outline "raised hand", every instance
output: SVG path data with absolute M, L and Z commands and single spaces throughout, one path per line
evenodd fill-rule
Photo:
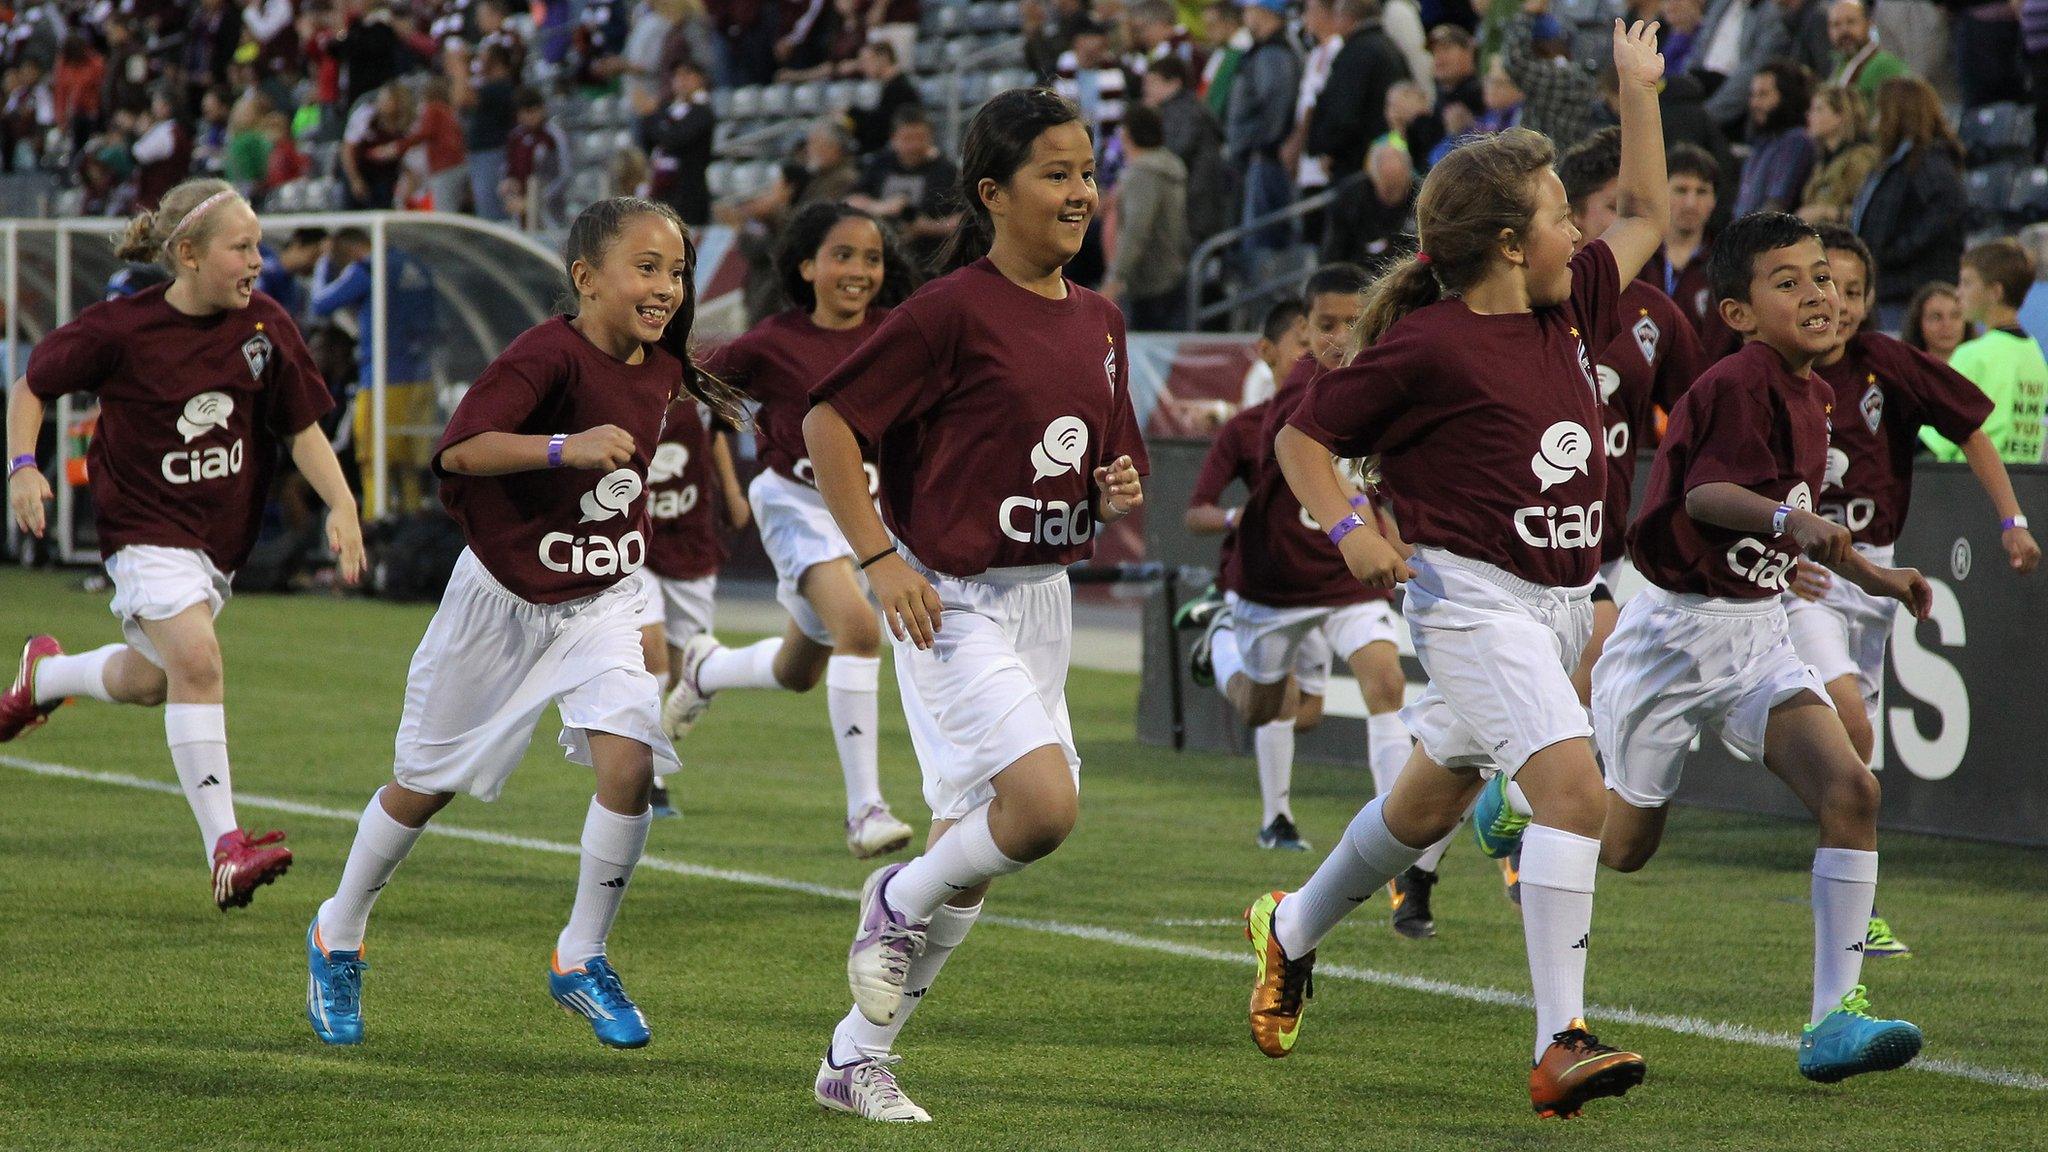
M 1628 25 L 1616 18 L 1613 35 L 1613 57 L 1620 81 L 1625 84 L 1634 83 L 1653 88 L 1660 82 L 1664 74 L 1665 62 L 1657 47 L 1656 35 L 1660 27 L 1659 23 L 1638 21 Z

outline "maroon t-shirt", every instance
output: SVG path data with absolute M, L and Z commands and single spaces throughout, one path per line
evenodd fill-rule
M 715 575 L 726 555 L 718 514 L 721 504 L 711 456 L 713 437 L 719 434 L 707 409 L 686 395 L 671 405 L 647 472 L 648 514 L 652 524 L 645 565 L 658 576 L 681 581 Z
M 1288 422 L 1342 458 L 1381 455 L 1381 472 L 1399 523 L 1410 542 L 1491 563 L 1531 582 L 1554 587 L 1588 586 L 1596 576 L 1604 532 L 1618 529 L 1623 510 L 1608 514 L 1600 400 L 1588 347 L 1604 347 L 1617 333 L 1621 287 L 1613 254 L 1597 239 L 1571 259 L 1572 291 L 1566 303 L 1525 313 L 1480 316 L 1454 297 L 1407 314 L 1350 365 L 1318 377 Z
M 1274 440 L 1308 394 L 1312 382 L 1326 371 L 1313 356 L 1303 355 L 1278 387 L 1261 430 L 1262 451 L 1239 526 L 1239 595 L 1258 604 L 1276 607 L 1335 607 L 1391 597 L 1391 592 L 1368 589 L 1350 572 L 1340 552 L 1296 497 L 1270 449 Z
M 842 331 L 818 327 L 806 312 L 793 309 L 767 317 L 743 335 L 713 353 L 703 366 L 710 374 L 743 391 L 761 406 L 754 419 L 758 450 L 763 466 L 786 478 L 814 487 L 814 478 L 801 425 L 811 406 L 811 390 L 874 334 L 888 310 L 871 307 L 861 326 Z M 864 461 L 874 463 L 874 448 L 863 445 Z
M 647 558 L 645 478 L 662 433 L 664 411 L 682 383 L 682 365 L 658 346 L 648 345 L 640 365 L 625 364 L 593 345 L 561 315 L 523 332 L 484 370 L 457 407 L 435 452 L 434 467 L 443 478 L 442 500 L 485 569 L 508 590 L 527 601 L 552 604 L 597 594 L 643 566 Z M 443 451 L 489 430 L 522 435 L 574 434 L 607 424 L 622 428 L 634 438 L 634 455 L 627 464 L 608 473 L 565 467 L 491 476 L 454 475 L 441 468 Z
M 1268 400 L 1241 410 L 1222 426 L 1205 457 L 1189 500 L 1191 507 L 1218 504 L 1225 489 L 1233 482 L 1241 482 L 1249 493 L 1259 465 L 1269 453 L 1271 443 L 1260 440 L 1270 404 Z M 1220 543 L 1216 586 L 1222 592 L 1240 592 L 1238 558 L 1239 528 L 1227 528 Z
M 1621 331 L 1596 357 L 1596 374 L 1603 402 L 1604 436 L 1608 470 L 1607 506 L 1618 529 L 1602 534 L 1601 562 L 1620 559 L 1626 552 L 1626 532 L 1619 530 L 1631 505 L 1632 487 L 1638 451 L 1654 442 L 1656 409 L 1670 410 L 1678 398 L 1707 365 L 1699 340 L 1681 311 L 1663 291 L 1639 279 L 1624 286 L 1621 298 Z
M 102 408 L 87 457 L 97 530 L 103 557 L 131 544 L 203 550 L 225 573 L 242 566 L 255 540 L 281 442 L 314 424 L 333 404 L 291 317 L 272 298 L 257 292 L 247 307 L 194 318 L 178 311 L 165 300 L 166 286 L 155 286 L 132 296 L 94 304 L 36 344 L 25 372 L 31 392 L 47 402 L 70 392 L 96 392 Z
M 1912 464 L 1922 426 L 1929 426 L 1956 444 L 1980 428 L 1994 406 L 1977 386 L 1943 363 L 1889 336 L 1867 332 L 1851 337 L 1842 361 L 1814 370 L 1833 390 L 1834 416 L 1827 483 L 1818 501 L 1818 513 L 1853 530 L 1855 542 L 1872 545 L 1892 545 L 1903 528 L 1910 500 Z
M 987 258 L 927 284 L 889 315 L 867 341 L 812 391 L 814 403 L 830 403 L 861 440 L 878 448 L 883 513 L 890 529 L 925 566 L 961 578 L 994 568 L 1078 562 L 1091 556 L 1096 528 L 1094 469 L 1128 454 L 1141 474 L 1149 470 L 1145 448 L 1130 400 L 1123 316 L 1106 298 L 1069 281 L 1065 300 L 1049 300 L 1008 280 Z
M 1823 483 L 1828 453 L 1832 392 L 1816 375 L 1794 376 L 1770 346 L 1754 341 L 1711 368 L 1677 401 L 1653 466 L 1642 512 L 1629 531 L 1631 560 L 1646 579 L 1667 591 L 1739 599 L 1761 599 L 1787 592 L 1799 549 L 1790 534 L 1747 533 L 1696 522 L 1685 510 L 1688 492 L 1709 483 L 1734 483 L 1778 503 L 1812 512 Z
M 1639 272 L 1637 279 L 1667 294 L 1692 324 L 1709 363 L 1739 350 L 1741 339 L 1721 317 L 1717 301 L 1712 292 L 1708 269 L 1712 246 L 1710 242 L 1701 245 L 1689 263 L 1682 269 L 1672 268 L 1666 255 L 1661 249 Z

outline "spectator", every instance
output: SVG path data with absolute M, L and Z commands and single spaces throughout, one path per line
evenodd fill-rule
M 1433 97 L 1432 59 L 1423 21 L 1416 0 L 1380 0 L 1379 17 L 1383 31 L 1402 59 L 1404 75 L 1424 88 L 1425 94 Z
M 1569 41 L 1560 23 L 1549 14 L 1549 0 L 1524 0 L 1521 18 L 1510 24 L 1501 58 L 1508 76 L 1525 96 L 1519 124 L 1547 135 L 1561 152 L 1568 149 L 1589 133 L 1589 119 L 1599 95 L 1594 78 L 1569 57 Z
M 408 137 L 417 116 L 413 93 L 403 82 L 393 81 L 378 91 L 374 99 L 355 109 L 345 130 L 340 157 L 346 188 L 345 204 L 351 209 L 392 209 Z
M 1414 161 L 1408 150 L 1387 140 L 1373 145 L 1366 162 L 1367 180 L 1346 185 L 1339 193 L 1331 212 L 1328 230 L 1321 251 L 1321 263 L 1350 262 L 1368 268 L 1376 266 L 1404 245 L 1404 237 L 1412 236 L 1417 182 Z
M 1308 125 L 1336 58 L 1344 46 L 1344 39 L 1336 31 L 1332 0 L 1307 0 L 1303 7 L 1299 27 L 1300 40 L 1307 46 L 1295 99 L 1293 127 L 1280 153 L 1282 167 L 1291 173 L 1297 200 L 1321 193 L 1330 184 L 1330 170 L 1324 157 L 1307 152 Z M 1313 244 L 1320 241 L 1323 214 L 1319 211 L 1300 219 L 1304 239 Z
M 1897 331 L 1911 290 L 1920 283 L 1954 278 L 1964 244 L 1966 191 L 1961 174 L 1964 151 L 1944 117 L 1939 96 L 1923 81 L 1909 76 L 1887 80 L 1878 91 L 1876 142 L 1881 164 L 1861 189 L 1852 211 L 1853 228 L 1869 245 L 1884 275 L 1878 280 L 1879 317 L 1883 330 Z
M 1853 87 L 1825 87 L 1814 92 L 1807 113 L 1807 130 L 1817 149 L 1816 166 L 1803 191 L 1798 215 L 1812 223 L 1847 224 L 1856 195 L 1878 163 L 1877 147 L 1868 139 L 1867 120 L 1861 99 Z
M 1776 0 L 1787 34 L 1786 58 L 1799 64 L 1814 76 L 1825 75 L 1834 66 L 1831 25 L 1831 0 Z
M 1020 7 L 1021 32 L 1025 43 L 1025 64 L 1041 81 L 1048 83 L 1058 76 L 1060 58 L 1070 49 L 1077 30 L 1082 26 L 1095 24 L 1087 0 L 1052 0 L 1053 10 L 1048 14 L 1043 0 L 1022 0 Z
M 650 196 L 675 208 L 686 224 L 701 228 L 712 220 L 712 206 L 706 173 L 712 158 L 716 119 L 706 91 L 708 76 L 695 61 L 685 57 L 670 73 L 667 107 L 659 109 L 651 97 L 643 97 L 636 109 L 639 115 L 637 133 L 640 146 L 648 152 Z
M 1407 152 L 1413 165 L 1419 168 L 1427 163 L 1427 158 L 1445 138 L 1444 126 L 1432 109 L 1430 100 L 1421 85 L 1413 81 L 1402 81 L 1389 88 L 1385 109 L 1388 131 L 1379 140 L 1391 143 Z
M 199 0 L 196 10 L 182 15 L 189 23 L 185 30 L 183 65 L 188 86 L 197 90 L 226 83 L 228 67 L 242 38 L 242 11 L 225 0 Z
M 1965 319 L 1981 328 L 1983 334 L 1960 345 L 1949 359 L 1950 366 L 1977 385 L 1995 405 L 1981 428 L 2006 463 L 2039 463 L 2042 459 L 2044 402 L 2048 402 L 2048 364 L 2037 341 L 2018 325 L 2017 309 L 2034 282 L 2034 263 L 2017 241 L 2007 238 L 1975 246 L 1962 255 L 1957 289 Z M 1962 461 L 1961 448 L 1924 428 L 1921 436 L 1938 460 Z
M 2041 277 L 2048 272 L 2048 224 L 2031 224 L 2021 229 L 2016 238 L 2034 264 L 2036 279 L 2028 288 L 2019 308 L 2019 321 L 2022 327 L 2034 335 L 2038 343 L 2048 332 L 2048 282 L 2044 282 Z M 2048 352 L 2048 346 L 2044 346 L 2044 352 Z
M 2035 114 L 2035 157 L 2037 161 L 2048 155 L 2048 0 L 2019 0 L 2023 35 L 2023 52 Z
M 249 0 L 242 9 L 242 27 L 245 43 L 256 47 L 255 63 L 258 73 L 267 77 L 300 70 L 299 39 L 294 27 L 293 0 Z
M 957 168 L 937 148 L 935 130 L 922 106 L 910 105 L 899 108 L 889 145 L 865 162 L 858 191 L 847 198 L 851 205 L 892 224 L 907 241 L 916 265 L 926 267 L 956 226 L 960 209 L 956 201 Z
M 1229 112 L 1224 125 L 1228 158 L 1243 180 L 1241 222 L 1249 222 L 1287 207 L 1291 197 L 1291 183 L 1278 155 L 1292 128 L 1291 115 L 1302 66 L 1286 41 L 1285 0 L 1252 0 L 1243 15 L 1254 42 L 1240 61 L 1230 92 Z M 1245 234 L 1242 250 L 1247 268 L 1254 267 L 1262 253 L 1286 247 L 1292 228 L 1280 223 Z
M 664 88 L 663 56 L 665 47 L 686 7 L 686 0 L 640 0 L 633 8 L 628 32 L 621 52 L 625 68 L 622 78 L 621 98 L 627 107 L 637 107 L 644 97 L 659 100 Z
M 462 127 L 452 102 L 452 86 L 445 76 L 434 76 L 423 85 L 421 109 L 417 121 L 404 142 L 410 156 L 416 152 L 432 208 L 444 212 L 460 212 L 467 196 L 470 175 Z
M 749 327 L 781 305 L 781 289 L 773 258 L 785 222 L 794 211 L 813 202 L 839 202 L 858 189 L 859 175 L 852 152 L 852 140 L 835 120 L 820 120 L 811 126 L 799 158 L 784 164 L 774 184 L 737 205 L 714 205 L 714 218 L 739 230 L 738 245 L 748 267 L 742 298 Z
M 1483 134 L 1497 133 L 1521 124 L 1526 96 L 1508 73 L 1503 58 L 1498 56 L 1492 60 L 1482 85 L 1483 98 L 1485 109 L 1473 125 L 1473 131 Z M 1455 146 L 1453 141 L 1445 141 L 1445 147 Z M 1432 157 L 1432 165 L 1438 157 Z
M 385 245 L 385 442 L 389 469 L 397 481 L 397 494 L 383 511 L 401 513 L 417 509 L 422 498 L 439 423 L 433 380 L 432 350 L 438 334 L 437 292 L 430 271 L 398 246 Z M 361 470 L 365 514 L 377 511 L 379 495 L 374 468 L 374 407 L 372 395 L 376 361 L 370 235 L 360 228 L 348 227 L 334 233 L 327 255 L 317 263 L 307 315 L 316 320 L 352 314 L 358 372 L 353 398 L 352 426 L 341 447 L 353 444 L 355 459 Z
M 352 111 L 369 95 L 382 89 L 401 73 L 401 42 L 388 7 L 378 2 L 330 43 L 327 50 L 341 64 L 341 102 Z
M 72 35 L 63 42 L 50 83 L 51 106 L 53 123 L 68 130 L 74 148 L 79 147 L 100 125 L 102 118 L 102 98 L 106 80 L 105 60 L 93 48 L 90 40 L 81 35 Z
M 1921 285 L 1915 292 L 1907 307 L 1901 337 L 1904 342 L 1945 363 L 1949 362 L 1957 347 L 1977 334 L 1964 316 L 1956 287 L 1950 283 L 1936 281 Z
M 1243 381 L 1238 411 L 1274 398 L 1278 383 L 1309 350 L 1306 313 L 1301 299 L 1289 297 L 1277 301 L 1268 308 L 1261 325 L 1259 338 L 1254 347 L 1254 358 Z
M 1226 228 L 1230 220 L 1229 188 L 1223 162 L 1223 129 L 1207 106 L 1188 87 L 1189 68 L 1176 58 L 1161 60 L 1148 69 L 1141 86 L 1144 103 L 1159 113 L 1163 128 L 1164 146 L 1180 158 L 1188 174 L 1187 190 L 1188 228 L 1191 241 L 1198 244 Z
M 1733 215 L 1738 218 L 1759 211 L 1789 212 L 1798 209 L 1804 188 L 1815 164 L 1815 145 L 1803 126 L 1811 100 L 1811 78 L 1799 64 L 1783 59 L 1766 62 L 1752 77 L 1748 134 L 1750 152 L 1741 174 Z
M 1874 99 L 1878 88 L 1885 80 L 1911 74 L 1904 61 L 1881 47 L 1871 25 L 1867 9 L 1861 0 L 1835 0 L 1829 10 L 1827 27 L 1832 50 L 1832 68 L 1828 81 L 1829 86 L 1854 88 L 1866 103 Z
M 104 29 L 105 47 L 101 107 L 108 116 L 118 112 L 139 113 L 149 107 L 151 85 L 159 79 L 159 70 L 149 54 L 143 39 L 136 34 L 128 22 L 119 19 L 108 22 Z
M 608 171 L 608 178 L 613 195 L 649 197 L 651 193 L 651 168 L 648 155 L 639 147 L 627 147 L 617 152 Z
M 1115 136 L 1124 114 L 1127 95 L 1127 77 L 1110 48 L 1107 28 L 1091 21 L 1074 25 L 1071 46 L 1058 60 L 1055 90 L 1078 104 L 1093 134 L 1099 163 L 1097 183 L 1106 189 L 1114 186 L 1122 150 Z
M 768 0 L 705 0 L 706 11 L 714 27 L 712 73 L 717 87 L 734 87 L 767 83 L 773 78 L 776 23 L 773 17 L 774 5 Z
M 230 90 L 223 84 L 208 88 L 200 97 L 200 115 L 194 130 L 194 142 L 192 162 L 194 172 L 215 175 L 221 172 L 227 144 L 228 122 L 232 101 Z
M 1430 30 L 1428 39 L 1431 61 L 1431 73 L 1435 86 L 1435 112 L 1448 125 L 1452 117 L 1446 115 L 1447 106 L 1454 103 L 1463 105 L 1469 117 L 1475 117 L 1485 109 L 1485 103 L 1477 67 L 1476 45 L 1470 32 L 1455 25 L 1441 25 Z
M 915 83 L 902 71 L 895 47 L 886 42 L 876 41 L 863 45 L 856 59 L 861 76 L 881 84 L 880 96 L 873 108 L 856 108 L 849 112 L 858 146 L 863 154 L 872 153 L 884 146 L 893 132 L 894 118 L 899 108 L 922 104 Z
M 1209 49 L 1203 68 L 1198 93 L 1221 124 L 1227 119 L 1231 90 L 1242 59 L 1252 46 L 1252 34 L 1244 27 L 1241 9 L 1231 0 L 1213 0 L 1202 9 L 1203 38 Z
M 505 174 L 506 143 L 516 122 L 515 91 L 510 54 L 496 45 L 480 50 L 477 82 L 473 84 L 466 56 L 459 48 L 447 54 L 446 75 L 450 81 L 456 108 L 465 114 L 464 140 L 468 158 L 472 210 L 482 219 L 500 221 L 507 219 L 498 191 Z
M 307 177 L 312 171 L 312 159 L 299 149 L 290 129 L 289 122 L 282 112 L 273 111 L 264 116 L 260 126 L 270 144 L 262 191 L 266 196 L 286 183 Z
M 305 227 L 295 229 L 280 248 L 273 250 L 266 244 L 262 246 L 262 268 L 255 287 L 276 301 L 296 320 L 303 322 L 307 298 L 300 280 L 313 274 L 321 257 L 326 253 L 330 233 L 324 228 Z
M 1665 74 L 1668 79 L 1685 74 L 1691 54 L 1698 44 L 1698 37 L 1705 14 L 1703 0 L 1664 0 L 1661 9 L 1661 29 L 1659 46 L 1665 58 Z
M 2007 0 L 2003 2 L 1957 3 L 1950 11 L 1958 92 L 1965 111 L 1991 103 L 2026 100 L 2025 82 L 2020 62 L 2022 41 L 2017 5 Z
M 1691 319 L 1705 346 L 1717 330 L 1726 331 L 1720 320 L 1707 272 L 1711 248 L 1706 229 L 1715 212 L 1721 172 L 1714 156 L 1692 144 L 1672 147 L 1666 163 L 1670 204 L 1669 225 L 1664 246 L 1644 267 L 1638 277 L 1667 293 Z M 1716 342 L 1726 344 L 1726 336 Z
M 45 82 L 43 65 L 34 58 L 25 58 L 4 73 L 5 103 L 0 106 L 0 171 L 13 171 L 19 165 L 35 166 L 39 161 L 46 132 L 57 123 L 50 86 Z
M 1187 170 L 1179 158 L 1163 146 L 1163 126 L 1158 112 L 1141 104 L 1128 110 L 1121 126 L 1126 171 L 1117 193 L 1117 247 L 1103 287 L 1103 294 L 1122 304 L 1133 330 L 1176 330 L 1185 326 L 1186 276 L 1190 245 L 1187 224 Z
M 564 65 L 573 85 L 588 89 L 607 88 L 628 72 L 630 66 L 622 54 L 631 28 L 631 14 L 624 0 L 583 0 L 569 40 L 569 50 Z
M 268 173 L 271 138 L 263 129 L 262 121 L 271 111 L 270 103 L 258 88 L 250 88 L 236 101 L 227 118 L 227 139 L 223 157 L 222 174 L 245 198 L 254 200 L 259 196 Z
M 1193 68 L 1196 61 L 1194 42 L 1187 30 L 1179 22 L 1173 5 L 1166 0 L 1140 0 L 1129 9 L 1128 19 L 1130 51 L 1126 61 L 1127 71 L 1134 77 L 1142 79 L 1153 65 L 1169 57 L 1176 59 L 1189 68 Z
M 131 149 L 135 164 L 133 206 L 137 211 L 153 211 L 164 193 L 188 176 L 191 169 L 192 135 L 175 114 L 175 101 L 168 87 L 160 87 L 152 97 L 150 110 L 136 121 L 136 140 Z
M 796 20 L 778 44 L 778 82 L 800 82 L 858 74 L 857 58 L 862 47 L 868 42 L 867 15 L 868 5 L 862 0 L 810 0 L 799 8 L 786 6 L 785 13 L 796 11 Z M 784 43 L 791 44 L 785 56 Z
M 1751 77 L 1763 62 L 1786 55 L 1790 38 L 1784 21 L 1776 16 L 1775 0 L 1712 0 L 1688 57 L 1688 69 L 1707 93 L 1707 111 L 1724 130 L 1733 132 L 1747 121 Z
M 1362 168 L 1370 144 L 1388 132 L 1386 113 L 1389 92 L 1397 83 L 1412 82 L 1406 59 L 1387 34 L 1380 20 L 1378 0 L 1334 0 L 1333 17 L 1335 34 L 1341 46 L 1332 65 L 1329 80 L 1312 111 L 1306 149 L 1309 155 L 1321 158 L 1332 176 L 1348 175 Z
M 550 122 L 545 97 L 535 88 L 521 88 L 515 98 L 517 125 L 506 141 L 506 178 L 501 189 L 501 199 L 509 216 L 528 230 L 551 230 L 566 225 L 564 210 L 571 171 L 568 140 L 559 125 Z
M 495 46 L 506 53 L 510 75 L 516 79 L 525 74 L 528 50 L 525 41 L 506 25 L 506 0 L 477 0 L 470 8 L 474 22 L 475 44 L 475 58 L 480 61 L 483 54 Z

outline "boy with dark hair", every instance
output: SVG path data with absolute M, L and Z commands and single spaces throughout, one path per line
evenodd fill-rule
M 1269 307 L 1260 327 L 1260 337 L 1254 346 L 1255 358 L 1243 382 L 1239 408 L 1245 409 L 1271 399 L 1277 390 L 1278 381 L 1308 350 L 1306 321 L 1307 307 L 1301 299 L 1289 297 L 1277 301 Z
M 1721 320 L 1707 270 L 1712 248 L 1706 229 L 1715 212 L 1721 170 L 1712 154 L 1694 144 L 1677 144 L 1670 149 L 1666 165 L 1670 194 L 1670 224 L 1664 249 L 1643 268 L 1638 277 L 1661 289 L 1684 309 L 1711 360 L 1731 352 L 1741 343 Z
M 2035 278 L 2034 264 L 2018 241 L 2007 238 L 1978 245 L 1963 253 L 1957 291 L 1967 320 L 1978 325 L 1984 334 L 1959 346 L 1949 360 L 1950 366 L 1977 385 L 1992 402 L 1994 408 L 1981 427 L 2004 462 L 2035 463 L 2042 461 L 2044 400 L 2048 400 L 2048 365 L 2036 340 L 2018 325 L 2018 310 Z M 1964 449 L 1930 430 L 1921 435 L 1937 459 L 1952 462 L 1965 459 Z
M 1761 213 L 1735 221 L 1717 240 L 1709 272 L 1722 317 L 1747 342 L 1741 350 L 1708 370 L 1677 403 L 1652 471 L 1643 509 L 1628 532 L 1631 558 L 1651 585 L 1629 601 L 1593 675 L 1594 728 L 1610 792 L 1600 853 L 1602 862 L 1619 871 L 1638 871 L 1656 851 L 1688 749 L 1704 725 L 1719 726 L 1726 741 L 1782 778 L 1820 822 L 1820 844 L 1813 862 L 1814 979 L 1812 1009 L 1796 1061 L 1801 1075 L 1821 1083 L 1900 1066 L 1919 1053 L 1921 1032 L 1909 1022 L 1871 1018 L 1860 975 L 1877 877 L 1878 784 L 1856 753 L 1821 681 L 1794 650 L 1782 601 L 1801 555 L 1834 569 L 1873 598 L 1899 599 L 1923 619 L 1931 606 L 1932 590 L 1917 571 L 1878 567 L 1851 547 L 1851 531 L 1813 511 L 1827 471 L 1831 393 L 1811 367 L 1836 345 L 1837 295 L 1826 251 L 1814 227 L 1784 213 Z

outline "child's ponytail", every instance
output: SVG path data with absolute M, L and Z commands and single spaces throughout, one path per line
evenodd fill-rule
M 1359 323 L 1359 335 L 1362 344 L 1368 347 L 1375 343 L 1404 315 L 1443 299 L 1442 291 L 1428 260 L 1419 253 L 1414 257 L 1396 262 L 1373 281 L 1367 292 L 1364 310 Z
M 217 178 L 196 178 L 181 182 L 163 195 L 156 210 L 143 212 L 133 218 L 115 243 L 115 255 L 125 261 L 139 263 L 159 263 L 175 277 L 178 272 L 175 253 L 170 246 L 176 240 L 189 240 L 197 247 L 202 247 L 221 219 L 220 208 L 224 201 L 240 199 L 230 183 Z

